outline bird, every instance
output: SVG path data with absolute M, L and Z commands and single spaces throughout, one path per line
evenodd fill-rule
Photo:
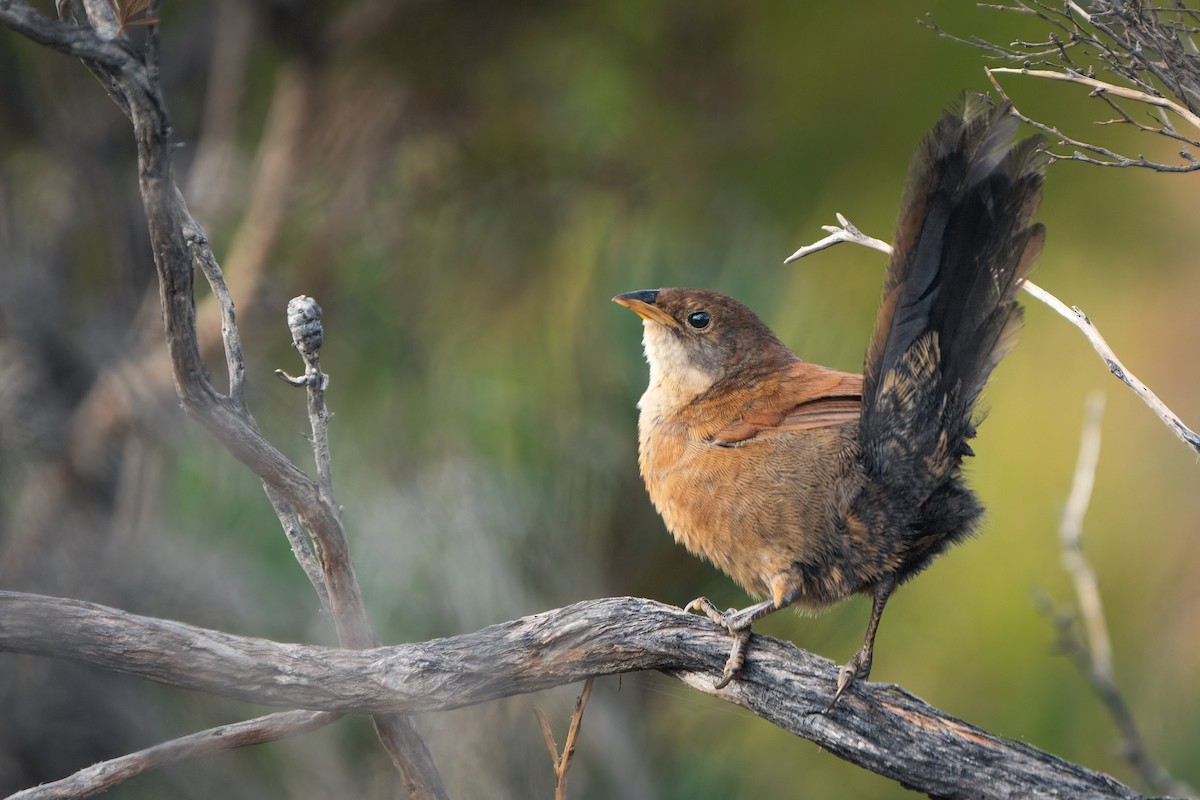
M 934 558 L 978 530 L 984 507 L 965 482 L 962 467 L 981 418 L 977 401 L 994 368 L 1014 345 L 1024 312 L 1015 298 L 1044 244 L 1045 226 L 1033 220 L 1041 198 L 1047 157 L 1040 136 L 1015 140 L 1017 124 L 1006 105 L 994 105 L 984 96 L 964 93 L 942 113 L 911 159 L 877 317 L 861 375 L 802 361 L 746 305 L 708 289 L 666 288 L 623 293 L 612 299 L 641 317 L 649 383 L 638 403 L 639 468 L 651 501 L 675 540 L 728 575 L 759 602 L 723 612 L 703 596 L 686 605 L 727 629 L 734 640 L 717 689 L 724 688 L 743 669 L 752 622 L 788 606 L 817 611 L 855 595 L 871 596 L 871 613 L 861 648 L 839 669 L 829 711 L 856 681 L 869 679 L 880 618 L 893 590 L 928 567 Z

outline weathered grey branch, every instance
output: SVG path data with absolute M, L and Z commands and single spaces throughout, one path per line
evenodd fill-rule
M 287 318 L 294 346 L 300 354 L 305 365 L 304 376 L 294 377 L 279 369 L 274 372 L 292 386 L 306 388 L 307 404 L 312 434 L 312 444 L 317 473 L 318 491 L 326 504 L 336 508 L 332 479 L 332 461 L 329 448 L 328 431 L 330 416 L 325 401 L 325 391 L 330 380 L 320 367 L 319 352 L 324 340 L 324 331 L 321 319 L 321 308 L 314 299 L 305 295 L 300 295 L 290 300 L 287 307 Z
M 264 483 L 264 490 L 281 525 L 288 540 L 295 558 L 313 587 L 324 610 L 329 613 L 331 607 L 324 574 L 314 552 L 311 543 L 296 514 L 285 499 L 268 485 Z
M 377 644 L 349 556 L 347 540 L 336 508 L 324 497 L 317 484 L 263 437 L 242 396 L 242 355 L 234 321 L 233 302 L 201 225 L 192 217 L 176 185 L 171 158 L 171 124 L 160 91 L 155 46 L 140 54 L 120 29 L 109 0 L 84 0 L 69 5 L 78 27 L 44 17 L 20 1 L 0 0 L 0 21 L 31 38 L 70 55 L 80 55 L 131 119 L 137 148 L 139 186 L 146 215 L 159 284 L 168 352 L 178 395 L 185 410 L 263 481 L 298 517 L 317 543 L 333 618 L 343 647 L 362 648 Z M 408 719 L 388 714 L 374 719 L 378 736 L 403 777 L 413 798 L 436 800 L 447 796 L 430 754 Z M 230 395 L 222 395 L 213 385 L 201 355 L 197 333 L 193 266 L 201 267 L 221 308 L 223 339 L 230 378 Z
M 130 54 L 124 45 L 118 40 L 106 39 L 91 30 L 48 18 L 36 11 L 26 3 L 12 0 L 0 0 L 0 18 L 8 27 L 40 44 L 51 47 L 64 53 L 117 69 L 128 61 Z
M 213 754 L 236 748 L 265 743 L 315 730 L 339 719 L 341 715 L 333 712 L 305 711 L 278 712 L 242 722 L 219 726 L 161 743 L 137 752 L 91 765 L 65 778 L 15 793 L 7 800 L 75 800 L 95 795 L 154 769 L 184 760 Z
M 666 671 L 693 687 L 741 706 L 849 761 L 933 796 L 968 798 L 1051 796 L 1062 798 L 1133 798 L 1141 796 L 1107 776 L 1070 763 L 1025 744 L 1007 741 L 948 715 L 896 687 L 862 682 L 829 714 L 822 713 L 837 681 L 834 663 L 772 638 L 756 636 L 743 673 L 723 691 L 712 688 L 729 651 L 727 633 L 701 618 L 647 599 L 611 598 L 586 602 L 485 628 L 474 633 L 426 642 L 360 650 L 341 650 L 241 637 L 170 621 L 138 616 L 86 602 L 0 591 L 0 650 L 70 659 L 177 686 L 269 705 L 350 713 L 414 713 L 451 709 L 615 673 L 654 669 Z

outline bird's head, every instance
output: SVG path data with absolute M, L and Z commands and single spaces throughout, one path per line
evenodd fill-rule
M 717 292 L 703 289 L 667 288 L 626 293 L 614 297 L 613 301 L 630 309 L 643 319 L 645 355 L 650 366 L 650 388 L 660 386 L 685 401 L 704 393 L 714 385 L 743 373 L 775 368 L 784 363 L 795 360 L 795 356 L 751 310 L 741 303 Z

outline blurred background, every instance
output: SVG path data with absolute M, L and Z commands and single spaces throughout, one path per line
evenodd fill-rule
M 951 0 L 879 4 L 670 2 L 318 2 L 217 0 L 163 5 L 162 76 L 175 128 L 178 178 L 194 214 L 208 230 L 238 302 L 253 411 L 270 439 L 310 470 L 304 398 L 270 373 L 301 370 L 283 318 L 287 298 L 305 292 L 324 306 L 335 479 L 370 612 L 386 643 L 446 636 L 581 600 L 630 593 L 680 605 L 703 593 L 725 608 L 748 600 L 729 580 L 675 546 L 649 504 L 636 469 L 636 402 L 647 382 L 637 318 L 608 301 L 617 292 L 674 285 L 714 287 L 749 303 L 804 359 L 856 371 L 872 328 L 884 258 L 846 245 L 785 267 L 781 260 L 842 212 L 869 234 L 890 239 L 907 160 L 919 138 L 961 89 L 988 89 L 980 51 L 941 39 L 916 21 L 928 12 L 946 30 L 1001 41 L 1045 38 L 1045 23 Z M 256 480 L 179 411 L 163 356 L 161 327 L 129 125 L 81 64 L 0 30 L 0 587 L 75 597 L 248 635 L 327 644 L 335 640 Z M 1036 598 L 1072 603 L 1056 533 L 1075 462 L 1086 395 L 1107 394 L 1097 486 L 1083 535 L 1108 611 L 1118 678 L 1152 752 L 1178 777 L 1200 785 L 1200 584 L 1196 458 L 1107 370 L 1075 327 L 1031 300 L 1020 345 L 995 373 L 969 473 L 990 512 L 983 532 L 896 594 L 881 627 L 873 674 L 989 731 L 1031 743 L 1145 789 L 1117 750 L 1115 729 L 1086 682 L 1060 653 Z M 1035 280 L 1090 315 L 1126 364 L 1190 425 L 1200 425 L 1198 177 L 1060 163 L 1050 169 L 1042 215 L 1050 234 Z M 746 713 L 655 673 L 597 680 L 569 785 L 573 798 L 901 797 L 908 793 Z M 0 655 L 0 794 L 166 739 L 262 710 L 51 661 Z M 397 782 L 366 721 L 353 718 L 308 736 L 173 767 L 123 785 L 112 797 L 394 797 Z M 531 705 L 544 707 L 562 740 L 577 686 L 418 719 L 454 797 L 551 798 L 554 778 Z M 1121 150 L 1173 159 L 1165 143 L 1089 121 L 1111 115 L 1081 88 L 1012 77 L 1005 84 L 1024 112 Z M 778 613 L 755 627 L 843 663 L 860 643 L 869 607 L 859 598 L 816 618 Z M 218 382 L 224 375 L 212 310 L 201 296 L 203 329 Z

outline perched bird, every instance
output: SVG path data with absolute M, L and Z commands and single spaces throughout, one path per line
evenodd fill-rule
M 863 645 L 841 669 L 831 707 L 855 680 L 869 677 L 879 619 L 893 590 L 975 529 L 983 507 L 962 479 L 961 462 L 975 433 L 977 400 L 994 367 L 1014 344 L 1023 311 L 1014 299 L 1043 242 L 1044 228 L 1031 221 L 1041 196 L 1045 159 L 1038 136 L 1012 143 L 1017 121 L 979 96 L 964 95 L 924 138 L 911 164 L 878 317 L 861 376 L 801 361 L 745 305 L 711 290 L 673 288 L 625 293 L 613 299 L 641 316 L 650 383 L 639 403 L 639 467 L 653 503 L 676 540 L 721 569 L 761 602 L 740 610 L 720 611 L 704 597 L 689 603 L 729 630 L 735 641 L 718 688 L 727 684 L 742 667 L 752 622 L 789 604 L 818 609 L 860 592 L 874 598 Z

